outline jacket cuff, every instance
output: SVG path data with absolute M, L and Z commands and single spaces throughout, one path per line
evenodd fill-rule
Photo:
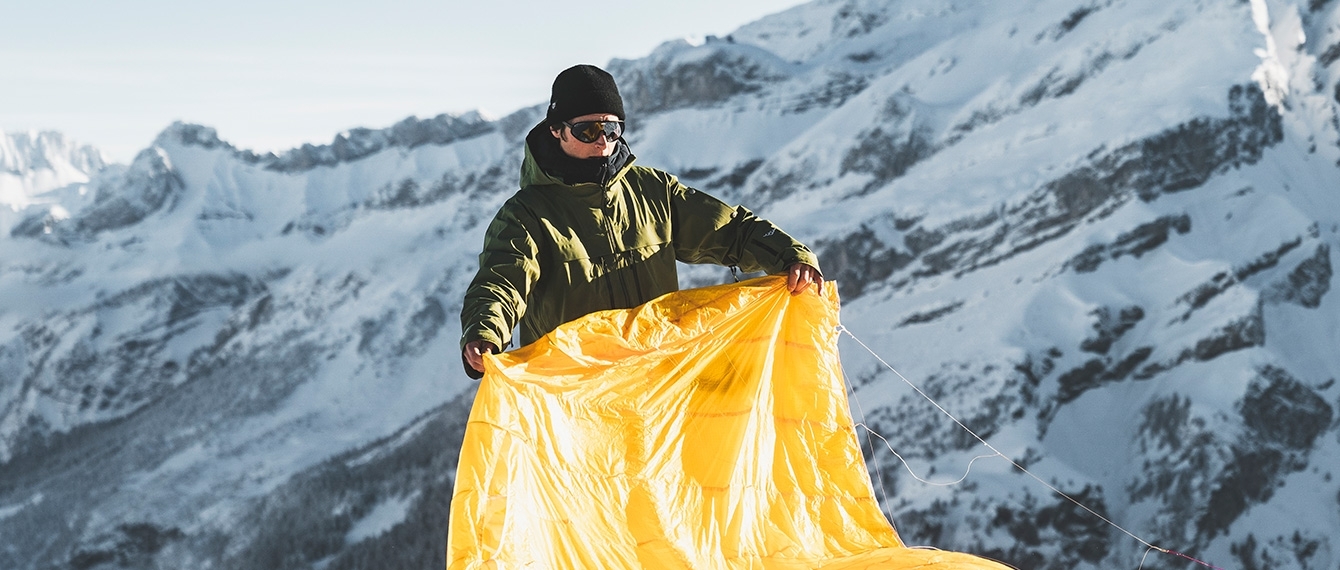
M 784 268 L 788 268 L 792 265 L 799 263 L 807 265 L 814 268 L 823 278 L 823 272 L 819 264 L 817 256 L 813 252 L 806 249 L 796 250 L 793 255 L 791 260 L 787 262 Z
M 483 372 L 478 371 L 471 367 L 465 357 L 463 350 L 462 349 L 461 356 L 462 365 L 466 374 L 470 379 L 477 380 L 481 379 L 483 376 Z
M 472 368 L 469 364 L 465 356 L 464 351 L 465 345 L 476 340 L 482 340 L 491 344 L 500 352 L 504 349 L 504 345 L 499 340 L 493 332 L 487 329 L 478 329 L 480 330 L 470 331 L 463 334 L 460 343 L 460 352 L 463 368 L 469 378 L 477 380 L 483 377 L 483 373 Z

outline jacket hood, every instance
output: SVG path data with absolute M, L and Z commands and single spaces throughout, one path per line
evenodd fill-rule
M 525 153 L 520 173 L 520 187 L 543 185 L 560 185 L 570 187 L 581 185 L 600 185 L 596 176 L 604 178 L 603 186 L 607 188 L 624 176 L 636 160 L 624 139 L 616 141 L 614 153 L 605 160 L 572 158 L 563 152 L 558 142 L 550 133 L 547 125 L 542 122 L 531 129 L 525 140 Z M 597 174 L 603 168 L 603 177 Z

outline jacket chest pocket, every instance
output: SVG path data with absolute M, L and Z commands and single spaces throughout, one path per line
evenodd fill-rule
M 654 243 L 644 243 L 639 247 L 612 252 L 607 243 L 592 243 L 579 240 L 564 240 L 555 242 L 557 262 L 562 266 L 561 271 L 569 283 L 594 282 L 609 274 L 620 271 L 645 261 L 664 248 L 664 244 Z
M 555 217 L 556 221 L 543 220 L 551 251 L 548 254 L 564 262 L 570 262 L 598 258 L 612 253 L 614 248 L 610 238 L 609 220 L 597 211 L 582 211 L 580 212 L 563 212 Z
M 547 254 L 542 251 L 540 256 L 549 258 L 547 263 L 542 261 L 542 266 L 551 267 L 545 272 L 556 271 L 552 278 L 572 284 L 591 282 L 607 271 L 602 266 L 602 259 L 608 257 L 609 247 L 607 240 L 598 235 L 579 236 L 574 233 L 556 233 L 550 233 L 551 251 Z
M 554 252 L 558 258 L 565 262 L 570 262 L 583 260 L 587 260 L 593 257 L 592 252 L 588 249 L 587 245 L 583 240 L 576 236 L 554 235 L 553 240 Z M 599 256 L 599 251 L 597 251 L 595 256 Z

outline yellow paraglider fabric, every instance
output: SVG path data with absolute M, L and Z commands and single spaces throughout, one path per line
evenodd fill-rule
M 624 569 L 837 569 L 1003 570 L 1008 567 L 963 553 L 906 548 L 878 507 L 853 428 L 837 354 L 838 301 L 834 282 L 821 294 L 790 295 L 781 276 L 672 293 L 633 309 L 597 312 L 567 324 L 526 347 L 488 358 L 465 435 L 452 499 L 447 568 Z

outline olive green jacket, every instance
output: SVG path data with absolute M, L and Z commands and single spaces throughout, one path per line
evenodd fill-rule
M 569 185 L 540 168 L 528 144 L 521 170 L 521 189 L 501 207 L 486 231 L 478 272 L 467 290 L 462 311 L 462 345 L 480 338 L 501 349 L 510 345 L 513 328 L 519 324 L 520 345 L 526 345 L 568 321 L 599 310 L 631 308 L 678 289 L 676 261 L 736 266 L 745 271 L 781 272 L 796 262 L 819 268 L 816 256 L 805 246 L 743 207 L 732 208 L 712 197 L 680 183 L 676 177 L 659 170 L 633 165 L 632 156 L 605 186 L 593 183 Z M 467 373 L 476 378 L 478 373 L 466 366 Z

